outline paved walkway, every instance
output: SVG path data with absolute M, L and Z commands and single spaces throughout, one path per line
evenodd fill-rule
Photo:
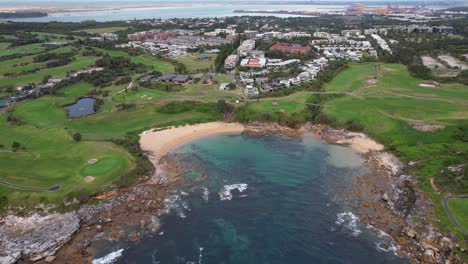
M 13 188 L 24 190 L 37 191 L 55 191 L 59 189 L 60 187 L 61 186 L 57 185 L 47 188 L 40 188 L 28 187 L 12 184 L 5 181 L 0 180 L 0 184 Z
M 468 235 L 468 231 L 464 229 L 464 227 L 459 223 L 457 221 L 452 213 L 449 208 L 448 203 L 449 199 L 454 198 L 468 198 L 468 195 L 449 195 L 444 199 L 444 203 L 443 203 L 445 210 L 451 219 L 454 224 L 466 235 Z

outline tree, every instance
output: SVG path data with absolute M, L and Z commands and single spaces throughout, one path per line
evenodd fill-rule
M 42 80 L 42 84 L 46 84 L 48 81 L 52 76 L 49 74 L 47 75 L 45 75 Z
M 218 111 L 224 115 L 228 114 L 233 112 L 234 108 L 232 105 L 225 103 L 227 102 L 223 100 L 219 100 L 217 103 L 217 107 Z
M 14 141 L 12 144 L 12 148 L 15 153 L 21 146 L 22 145 L 18 142 Z
M 83 136 L 79 133 L 75 133 L 74 135 L 73 133 L 73 140 L 77 142 L 81 141 L 82 137 Z
M 229 90 L 233 90 L 237 88 L 237 87 L 234 83 L 230 83 L 228 86 Z

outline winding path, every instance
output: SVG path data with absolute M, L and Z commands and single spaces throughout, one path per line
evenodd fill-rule
M 6 182 L 7 181 L 0 180 L 0 184 L 13 188 L 17 189 L 33 191 L 57 191 L 60 187 L 61 186 L 57 185 L 47 188 L 39 188 L 22 186 Z
M 445 197 L 443 204 L 446 212 L 449 216 L 452 222 L 466 235 L 468 234 L 468 231 L 464 229 L 464 227 L 457 221 L 452 213 L 449 208 L 448 203 L 449 199 L 454 198 L 468 198 L 468 195 L 447 195 L 449 196 Z

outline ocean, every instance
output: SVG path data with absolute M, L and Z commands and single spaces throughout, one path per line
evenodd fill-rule
M 157 234 L 137 242 L 122 242 L 118 248 L 103 250 L 94 256 L 104 261 L 115 259 L 117 263 L 298 263 L 407 263 L 405 259 L 396 256 L 395 251 L 398 247 L 386 233 L 361 221 L 355 214 L 356 210 L 352 192 L 357 187 L 354 182 L 355 177 L 371 172 L 363 164 L 363 159 L 349 148 L 327 144 L 311 135 L 295 138 L 283 136 L 218 135 L 201 138 L 186 144 L 171 152 L 170 156 L 184 166 L 184 181 L 173 188 L 165 201 L 165 206 L 158 218 L 161 224 Z

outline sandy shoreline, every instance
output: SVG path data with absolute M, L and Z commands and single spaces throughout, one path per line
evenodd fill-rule
M 238 123 L 210 122 L 211 123 L 206 123 L 194 125 L 189 125 L 177 127 L 174 127 L 162 130 L 154 130 L 154 129 L 146 131 L 140 134 L 140 146 L 143 151 L 150 153 L 148 157 L 156 168 L 161 158 L 172 150 L 193 140 L 210 135 L 223 134 L 239 134 L 246 130 L 244 126 Z

